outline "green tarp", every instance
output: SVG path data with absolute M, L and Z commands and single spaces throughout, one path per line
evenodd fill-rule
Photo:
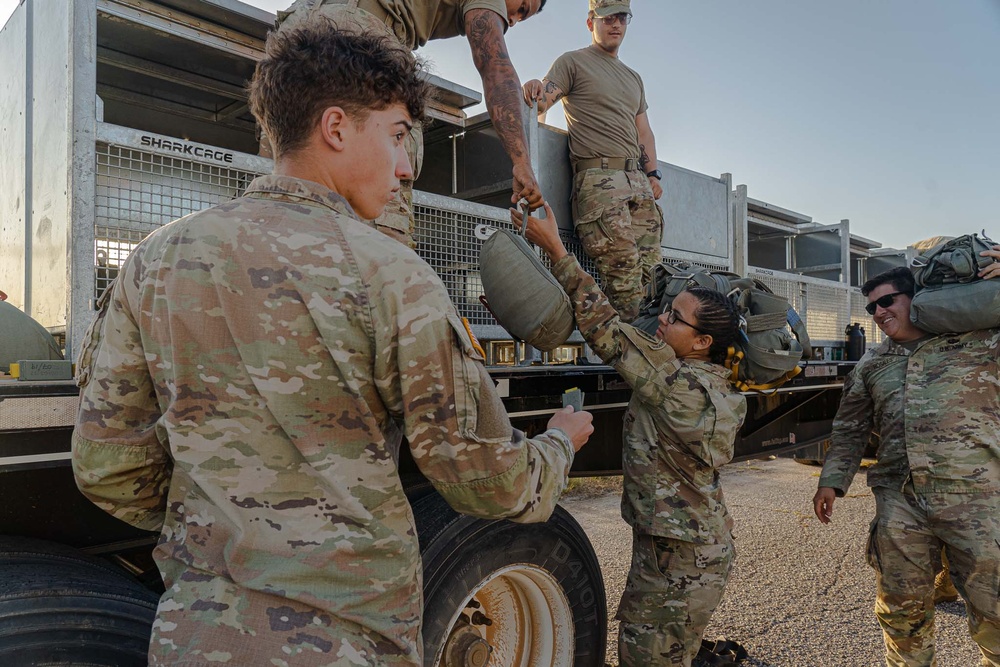
M 63 359 L 63 355 L 52 336 L 41 325 L 15 306 L 4 301 L 0 301 L 0 372 L 8 373 L 10 364 L 22 360 L 56 360 Z

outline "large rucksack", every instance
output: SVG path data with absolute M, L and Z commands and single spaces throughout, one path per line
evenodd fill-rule
M 799 361 L 813 355 L 804 323 L 785 298 L 775 294 L 761 281 L 726 271 L 714 271 L 684 263 L 677 264 L 662 262 L 654 268 L 649 290 L 634 326 L 655 335 L 659 317 L 672 303 L 673 299 L 685 289 L 692 286 L 706 287 L 727 295 L 741 314 L 741 331 L 736 345 L 730 351 L 725 364 L 732 372 L 730 380 L 741 391 L 753 390 L 760 391 L 775 389 L 800 373 Z
M 975 234 L 964 235 L 937 245 L 912 259 L 910 264 L 917 290 L 912 300 L 910 314 L 911 321 L 922 330 L 932 333 L 958 333 L 1000 326 L 1000 279 L 983 280 L 978 275 L 979 271 L 992 263 L 994 258 L 980 256 L 980 252 L 993 248 L 995 244 L 983 232 L 982 236 Z

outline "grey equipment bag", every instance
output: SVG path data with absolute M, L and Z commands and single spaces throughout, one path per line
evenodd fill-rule
M 983 280 L 977 273 L 994 261 L 991 257 L 982 257 L 979 253 L 996 245 L 983 232 L 982 236 L 975 234 L 964 235 L 940 244 L 912 259 L 910 265 L 918 289 L 911 302 L 910 319 L 918 328 L 931 333 L 959 333 L 1000 326 L 1000 279 Z
M 527 209 L 520 235 L 504 229 L 497 230 L 484 242 L 480 251 L 480 273 L 488 307 L 503 327 L 513 336 L 543 351 L 549 351 L 564 343 L 573 332 L 575 322 L 572 304 L 562 287 L 546 268 L 523 236 L 526 227 Z
M 741 391 L 769 391 L 777 388 L 802 371 L 798 361 L 812 357 L 812 352 L 805 324 L 785 298 L 775 294 L 761 281 L 725 271 L 712 271 L 686 263 L 673 264 L 661 261 L 654 269 L 650 288 L 634 326 L 654 335 L 658 324 L 657 317 L 666 310 L 679 293 L 690 286 L 702 286 L 725 294 L 736 307 L 744 323 L 738 343 L 731 349 L 724 365 L 732 371 L 730 382 Z

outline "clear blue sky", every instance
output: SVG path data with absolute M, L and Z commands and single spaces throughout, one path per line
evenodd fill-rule
M 992 199 L 1000 189 L 1000 0 L 685 0 L 633 0 L 634 19 L 619 55 L 644 77 L 659 159 L 713 176 L 730 171 L 736 184 L 747 184 L 751 197 L 803 213 L 824 224 L 850 218 L 853 232 L 895 248 L 936 234 L 963 233 L 983 229 L 1000 240 L 1000 206 Z M 542 14 L 508 31 L 507 42 L 521 79 L 541 78 L 558 54 L 590 43 L 585 24 L 587 0 L 549 0 Z M 482 89 L 464 38 L 432 43 L 418 53 L 432 61 L 434 73 L 477 90 Z M 251 0 L 251 4 L 273 12 L 290 4 L 290 0 Z M 6 20 L 17 0 L 0 0 L 0 23 Z M 561 107 L 549 114 L 550 123 L 563 125 Z

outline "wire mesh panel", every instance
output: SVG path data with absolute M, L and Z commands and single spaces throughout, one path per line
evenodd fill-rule
M 468 319 L 471 325 L 497 325 L 493 317 L 480 302 L 479 297 L 484 294 L 479 269 L 479 253 L 485 239 L 495 229 L 515 230 L 506 211 L 483 206 L 469 206 L 464 202 L 436 197 L 434 205 L 414 204 L 416 250 L 421 257 L 429 263 L 443 281 L 460 314 Z M 585 270 L 596 276 L 596 268 L 592 260 L 586 256 L 576 236 L 561 229 L 560 234 L 568 250 L 576 255 Z M 545 266 L 551 268 L 548 258 L 538 250 L 540 259 Z
M 802 282 L 793 278 L 782 277 L 775 275 L 767 275 L 753 272 L 752 277 L 762 282 L 777 295 L 784 297 L 800 316 L 805 320 L 810 337 L 814 336 L 810 324 L 811 314 L 805 313 L 805 288 Z
M 851 313 L 846 312 L 848 286 L 814 278 L 802 277 L 791 274 L 779 274 L 769 270 L 768 275 L 757 271 L 752 275 L 769 287 L 773 292 L 786 298 L 792 306 L 804 319 L 810 339 L 814 341 L 843 341 L 845 330 L 850 321 L 858 321 L 853 302 L 853 293 Z
M 131 148 L 99 143 L 96 150 L 95 226 L 95 300 L 116 276 L 124 259 L 146 235 L 173 220 L 239 196 L 258 174 L 248 171 L 165 156 Z

